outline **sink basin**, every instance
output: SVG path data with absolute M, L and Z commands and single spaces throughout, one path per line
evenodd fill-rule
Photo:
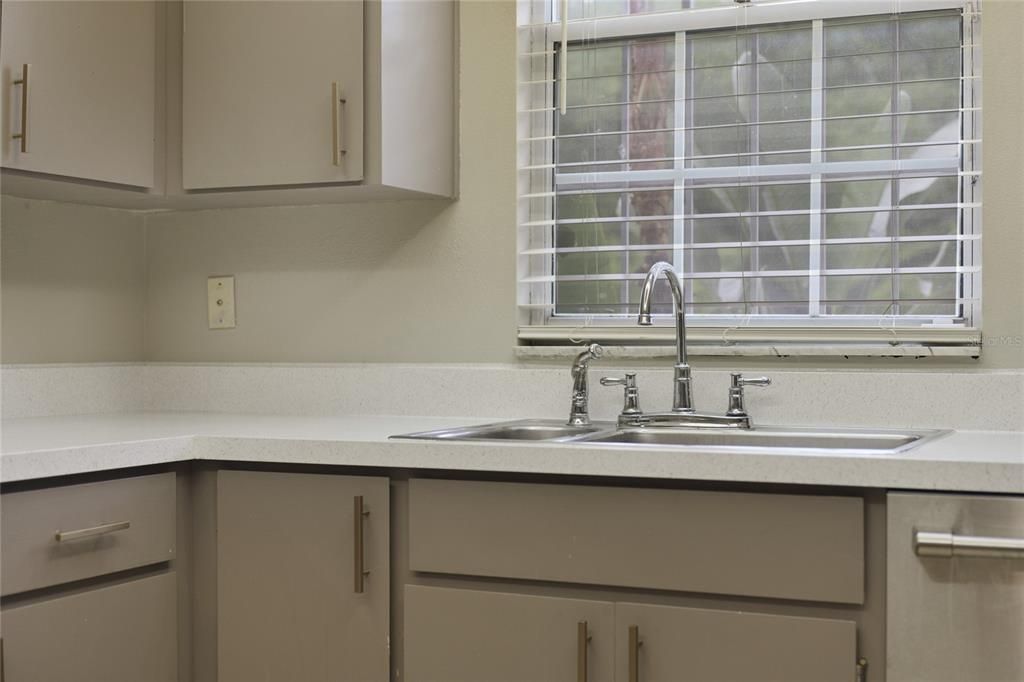
M 746 447 L 784 449 L 818 449 L 852 451 L 899 452 L 942 434 L 942 431 L 917 431 L 913 432 L 852 430 L 837 430 L 802 428 L 779 428 L 765 427 L 748 430 L 703 430 L 664 428 L 642 428 L 618 430 L 610 433 L 601 433 L 579 438 L 577 442 L 617 444 L 717 447 L 733 448 Z
M 607 422 L 596 422 L 587 426 L 569 426 L 565 422 L 556 420 L 523 420 L 517 421 L 447 429 L 399 435 L 394 438 L 454 440 L 501 440 L 524 441 L 562 441 L 599 433 L 606 433 L 615 428 L 613 423 Z
M 392 438 L 469 441 L 515 441 L 596 444 L 643 447 L 650 446 L 664 446 L 732 449 L 741 448 L 766 448 L 780 450 L 805 449 L 890 454 L 904 451 L 949 432 L 945 431 L 897 431 L 889 430 L 759 427 L 749 430 L 716 428 L 693 429 L 670 427 L 617 428 L 612 422 L 596 422 L 587 426 L 569 426 L 558 420 L 523 420 L 398 435 Z

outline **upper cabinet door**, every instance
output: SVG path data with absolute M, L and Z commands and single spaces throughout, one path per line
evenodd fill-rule
M 183 45 L 183 187 L 189 189 L 311 184 L 356 181 L 363 179 L 363 2 L 355 0 L 242 2 L 188 0 L 184 6 Z
M 154 2 L 121 2 L 5 0 L 2 4 L 0 47 L 3 95 L 2 166 L 8 168 L 143 187 L 152 187 L 154 180 L 156 73 L 156 11 Z

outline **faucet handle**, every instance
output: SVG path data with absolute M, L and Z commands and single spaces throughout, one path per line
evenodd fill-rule
M 771 379 L 767 377 L 744 378 L 741 373 L 731 373 L 732 380 L 731 384 L 732 388 L 740 388 L 747 386 L 768 387 L 771 383 Z
M 765 387 L 771 385 L 771 379 L 767 377 L 744 378 L 741 373 L 731 373 L 731 383 L 729 391 L 729 403 L 726 415 L 730 416 L 743 417 L 747 415 L 744 403 L 744 387 L 749 386 Z
M 636 372 L 626 372 L 624 377 L 602 377 L 600 380 L 601 385 L 606 386 L 624 386 L 628 388 L 636 388 Z
M 625 372 L 624 377 L 603 377 L 599 380 L 602 386 L 624 386 L 624 404 L 621 416 L 637 415 L 642 413 L 639 407 L 639 392 L 636 381 L 636 372 Z

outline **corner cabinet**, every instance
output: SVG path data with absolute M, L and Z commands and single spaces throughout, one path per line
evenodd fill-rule
M 4 114 L 3 158 L 5 194 L 140 209 L 182 209 L 303 204 L 410 198 L 453 198 L 456 192 L 457 7 L 454 0 L 176 0 L 161 3 L 82 0 L 67 2 L 4 1 L 2 5 Z M 29 73 L 27 89 L 21 82 L 26 63 Z
M 154 186 L 157 106 L 157 3 L 145 1 L 119 2 L 5 0 L 0 8 L 0 66 L 3 83 L 2 167 L 9 169 L 146 188 Z
M 389 483 L 387 478 L 320 474 L 223 470 L 200 472 L 195 491 L 194 535 L 197 546 L 194 594 L 196 608 L 193 635 L 195 679 L 224 682 L 291 679 L 312 682 L 335 680 L 387 681 L 389 674 Z
M 114 682 L 175 682 L 188 676 L 179 662 L 179 615 L 177 531 L 178 491 L 174 472 L 118 479 L 11 491 L 0 494 L 0 592 L 3 596 L 0 677 L 4 682 L 64 682 L 71 680 Z

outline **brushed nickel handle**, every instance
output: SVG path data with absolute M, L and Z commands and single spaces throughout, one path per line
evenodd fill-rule
M 918 556 L 951 558 L 956 557 L 1014 559 L 1024 559 L 1024 538 L 1013 538 L 959 535 L 949 532 L 937 532 L 915 531 L 913 538 L 914 551 Z
M 13 139 L 20 140 L 20 153 L 28 153 L 28 113 L 30 64 L 26 63 L 22 66 L 22 77 L 13 81 L 12 84 L 22 86 L 21 111 L 20 132 L 11 135 Z
M 636 625 L 631 625 L 628 629 L 629 644 L 628 659 L 628 667 L 629 665 L 628 676 L 629 682 L 639 682 L 639 649 L 643 643 L 639 636 L 639 627 Z
M 371 572 L 365 569 L 364 558 L 364 519 L 371 513 L 364 508 L 364 499 L 362 495 L 354 496 L 354 593 L 364 593 L 365 577 Z
M 340 88 L 338 82 L 332 82 L 332 157 L 333 165 L 337 166 L 341 166 L 341 157 L 348 152 L 344 147 L 344 120 L 341 114 L 341 106 L 346 105 L 346 99 L 340 96 Z
M 63 542 L 76 540 L 103 535 L 127 529 L 131 526 L 129 521 L 121 521 L 117 522 L 107 523 L 92 527 L 67 531 L 56 531 L 55 538 L 57 542 Z
M 577 624 L 577 682 L 587 682 L 588 678 L 588 644 L 592 638 L 588 632 L 588 621 L 579 621 Z

